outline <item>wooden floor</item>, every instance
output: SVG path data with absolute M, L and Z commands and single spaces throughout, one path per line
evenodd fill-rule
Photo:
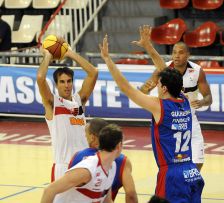
M 52 162 L 52 154 L 48 130 L 45 123 L 41 122 L 1 122 L 0 123 L 0 201 L 3 203 L 39 203 L 44 188 L 50 181 L 50 174 Z M 146 203 L 154 192 L 157 171 L 157 167 L 151 149 L 149 128 L 143 127 L 123 127 L 125 138 L 123 153 L 129 157 L 133 166 L 133 175 L 135 182 L 140 203 Z M 224 202 L 224 131 L 211 131 L 207 130 L 202 132 L 205 135 L 206 149 L 205 163 L 202 172 L 205 182 L 205 186 L 202 197 L 202 203 L 219 203 Z M 115 202 L 120 203 L 124 203 L 124 194 L 122 189 Z

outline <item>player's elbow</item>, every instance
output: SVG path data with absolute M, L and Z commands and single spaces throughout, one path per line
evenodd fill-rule
M 43 74 L 39 73 L 37 73 L 37 75 L 36 79 L 38 84 L 42 84 L 41 83 L 45 82 L 46 79 Z
M 93 73 L 92 71 L 93 77 L 97 79 L 98 77 L 98 69 L 96 68 L 94 68 Z

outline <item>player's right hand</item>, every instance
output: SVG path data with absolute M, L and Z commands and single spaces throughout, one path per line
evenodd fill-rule
M 41 46 L 40 49 L 40 53 L 43 55 L 44 59 L 47 58 L 50 60 L 54 59 L 53 58 L 53 55 L 46 49 Z

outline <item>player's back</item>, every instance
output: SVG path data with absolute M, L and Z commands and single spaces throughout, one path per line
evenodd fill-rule
M 159 168 L 159 172 L 157 178 L 156 195 L 167 198 L 171 202 L 179 203 L 180 202 L 191 202 L 199 203 L 204 183 L 199 171 L 197 170 L 196 165 L 192 163 L 191 156 L 191 145 L 192 117 L 191 112 L 190 105 L 187 99 L 183 95 L 182 99 L 161 99 L 161 118 L 159 123 L 155 123 L 154 118 L 152 125 L 152 141 L 153 149 L 156 161 Z
M 175 99 L 177 100 L 169 99 L 161 99 L 161 107 L 162 111 L 161 118 L 158 124 L 156 124 L 153 119 L 152 131 L 153 135 L 152 136 L 152 142 L 156 160 L 159 167 L 172 164 L 184 162 L 191 161 L 191 147 L 190 143 L 191 138 L 192 124 L 191 109 L 188 100 L 184 97 L 181 99 Z

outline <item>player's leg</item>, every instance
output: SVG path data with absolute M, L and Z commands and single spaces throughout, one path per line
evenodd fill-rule
M 202 135 L 201 128 L 196 116 L 197 115 L 193 115 L 192 118 L 192 138 L 191 142 L 192 150 L 192 160 L 197 166 L 199 171 L 200 171 L 203 165 L 204 161 L 204 139 Z

